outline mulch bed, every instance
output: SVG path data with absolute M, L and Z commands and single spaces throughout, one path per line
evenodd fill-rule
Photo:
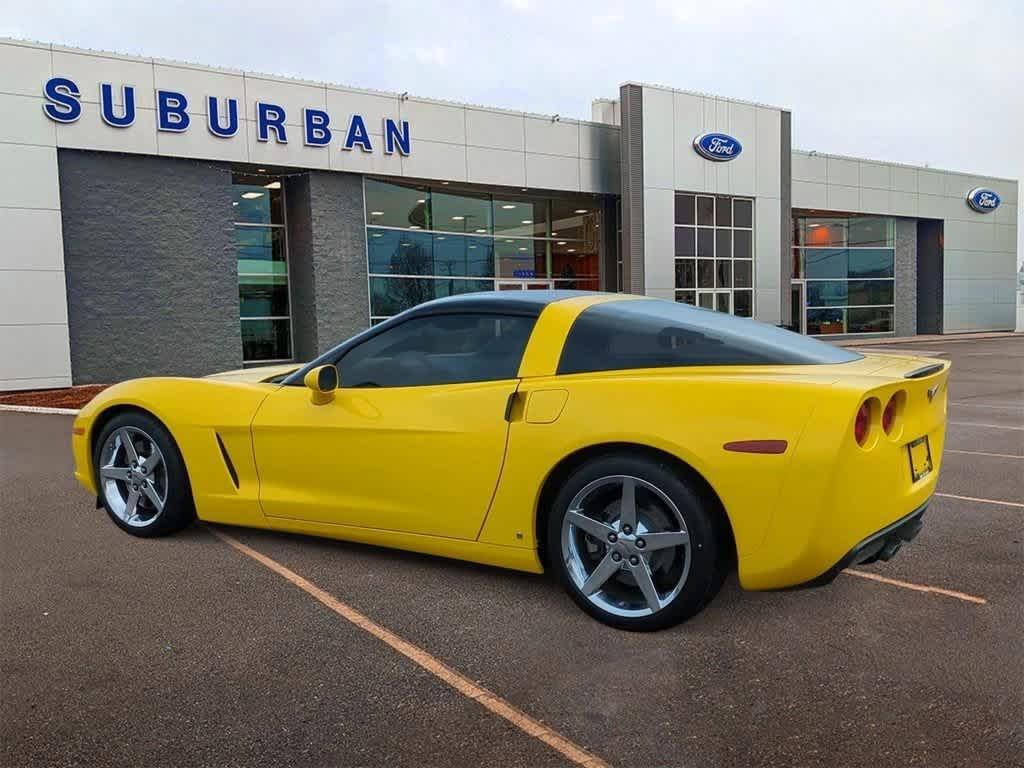
M 68 388 L 44 390 L 37 390 L 8 393 L 0 393 L 0 405 L 20 405 L 42 407 L 79 409 L 87 403 L 100 392 L 110 385 L 84 385 Z

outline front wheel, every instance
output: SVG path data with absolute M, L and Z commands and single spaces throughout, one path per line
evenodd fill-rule
M 159 421 L 142 412 L 126 412 L 116 416 L 105 425 L 95 444 L 94 469 L 101 500 L 109 516 L 123 530 L 140 537 L 150 537 L 168 534 L 184 528 L 195 516 L 189 484 L 183 460 L 171 435 Z
M 570 596 L 591 616 L 620 629 L 647 631 L 672 626 L 696 614 L 714 595 L 721 583 L 725 567 L 710 507 L 711 501 L 694 488 L 669 463 L 625 454 L 605 456 L 585 464 L 570 475 L 555 498 L 549 519 L 547 539 L 549 558 Z

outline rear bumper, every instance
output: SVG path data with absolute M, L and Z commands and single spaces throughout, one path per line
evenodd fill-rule
M 841 571 L 851 566 L 878 561 L 888 561 L 897 553 L 904 543 L 912 541 L 918 534 L 923 526 L 923 516 L 929 502 L 927 502 L 912 512 L 861 541 L 829 569 L 817 577 L 793 587 L 797 589 L 823 586 L 832 582 Z

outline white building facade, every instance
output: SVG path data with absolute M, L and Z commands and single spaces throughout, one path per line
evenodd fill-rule
M 617 98 L 594 101 L 592 121 L 580 121 L 164 61 L 0 39 L 0 216 L 0 389 L 36 389 L 115 380 L 145 374 L 194 374 L 274 360 L 306 360 L 346 336 L 423 300 L 467 291 L 548 288 L 621 290 L 693 303 L 818 335 L 902 335 L 1014 329 L 1018 184 L 1011 180 L 805 152 L 791 148 L 791 116 L 788 110 L 636 83 L 623 84 Z

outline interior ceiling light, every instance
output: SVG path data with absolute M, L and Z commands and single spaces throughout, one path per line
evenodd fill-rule
M 519 251 L 523 251 L 523 252 L 527 251 L 527 248 L 525 247 L 521 247 L 520 246 Z
M 426 200 L 424 199 L 418 199 L 415 201 L 419 204 L 425 204 Z
M 516 205 L 512 204 L 505 204 L 501 206 L 503 207 L 502 208 L 506 210 L 511 210 L 516 208 Z
M 528 219 L 524 220 L 522 220 L 522 224 L 524 224 L 528 225 L 533 223 L 533 221 Z
M 508 239 L 505 242 L 510 244 L 515 242 L 513 241 L 515 240 Z
M 557 245 L 563 246 L 561 245 L 566 245 L 566 241 L 559 241 L 558 240 Z
M 556 232 L 551 232 L 551 236 L 554 237 L 555 237 L 559 234 Z
M 453 221 L 461 221 L 465 220 L 465 216 L 459 215 L 455 215 L 457 216 L 452 216 L 451 219 Z
M 383 216 L 385 212 L 381 211 L 371 211 L 370 214 L 372 216 Z
M 265 193 L 260 192 L 251 191 L 242 193 L 241 197 L 244 199 L 257 199 L 264 196 Z
M 587 209 L 576 209 L 574 212 L 577 214 L 585 214 L 588 212 Z
M 264 185 L 264 188 L 269 189 L 280 189 L 281 185 L 280 181 L 274 181 Z
M 264 173 L 268 170 L 265 168 L 258 168 L 257 171 L 261 173 Z
M 569 251 L 567 252 L 571 253 L 575 253 L 576 249 L 572 248 L 571 248 L 567 250 Z
M 373 233 L 372 236 L 374 238 L 378 238 L 382 237 L 382 234 L 380 233 Z
M 415 230 L 419 230 L 421 227 L 418 225 L 410 225 L 410 227 L 408 228 Z
M 478 233 L 486 233 L 486 229 L 480 228 L 479 228 L 475 230 L 477 234 Z
M 239 203 L 237 201 L 233 201 L 232 204 L 234 206 L 238 206 Z

